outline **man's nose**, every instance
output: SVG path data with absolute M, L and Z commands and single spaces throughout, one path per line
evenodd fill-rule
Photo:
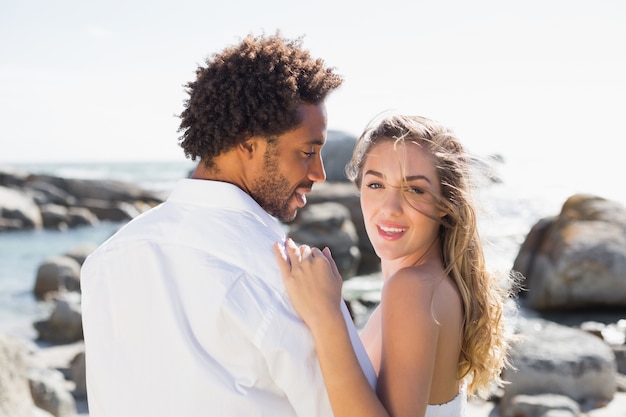
M 320 153 L 318 153 L 315 158 L 309 166 L 308 178 L 314 182 L 324 182 L 326 178 L 326 175 L 322 158 Z

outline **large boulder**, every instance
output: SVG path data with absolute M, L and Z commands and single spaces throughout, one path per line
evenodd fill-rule
M 617 374 L 615 357 L 610 347 L 600 339 L 582 330 L 561 325 L 544 319 L 534 318 L 530 319 L 519 319 L 517 323 L 517 331 L 520 337 L 514 344 L 511 354 L 512 367 L 504 370 L 504 379 L 510 383 L 505 386 L 500 408 L 503 412 L 509 408 L 514 398 L 520 395 L 556 394 L 566 396 L 581 404 L 581 408 L 591 409 L 605 405 L 612 400 L 617 388 Z
M 326 174 L 326 181 L 331 182 L 348 182 L 345 172 L 345 167 L 351 158 L 357 137 L 341 131 L 329 130 L 327 134 L 327 139 L 326 143 L 322 149 L 321 153 L 324 163 Z
M 340 273 L 344 279 L 348 279 L 356 275 L 361 259 L 359 248 L 359 239 L 348 209 L 342 204 L 331 202 L 309 204 L 300 211 L 296 219 L 291 225 L 288 235 L 298 244 L 305 244 L 321 248 L 328 247 L 331 251 L 334 260 Z
M 360 205 L 360 199 L 355 185 L 348 182 L 340 183 L 342 182 L 333 183 L 325 182 L 314 186 L 311 193 L 307 197 L 309 204 L 315 204 L 329 202 L 339 203 L 346 207 L 350 213 L 350 217 L 355 227 L 358 238 L 358 247 L 361 257 L 361 261 L 357 272 L 360 276 L 376 272 L 380 270 L 380 260 L 375 252 L 367 234 Z
M 570 309 L 596 307 L 626 307 L 626 208 L 617 202 L 589 195 L 574 195 L 565 202 L 558 216 L 541 219 L 530 231 L 515 260 L 513 269 L 524 275 L 526 291 L 521 294 L 529 307 L 538 310 Z

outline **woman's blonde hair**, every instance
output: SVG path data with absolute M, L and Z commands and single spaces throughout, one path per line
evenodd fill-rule
M 346 166 L 346 176 L 360 188 L 363 174 L 362 169 L 370 149 L 377 143 L 384 141 L 415 143 L 427 151 L 433 157 L 441 189 L 441 197 L 433 196 L 437 210 L 445 213 L 444 217 L 432 217 L 440 222 L 440 240 L 444 265 L 447 273 L 454 281 L 462 297 L 464 317 L 461 356 L 458 366 L 459 379 L 469 377 L 468 393 L 487 397 L 493 384 L 502 385 L 501 372 L 508 363 L 507 357 L 510 341 L 510 335 L 505 328 L 504 311 L 506 298 L 512 293 L 512 286 L 506 281 L 510 276 L 499 277 L 487 269 L 477 225 L 477 217 L 472 199 L 472 160 L 451 130 L 435 121 L 419 116 L 392 115 L 383 118 L 366 129 L 357 142 L 352 158 Z

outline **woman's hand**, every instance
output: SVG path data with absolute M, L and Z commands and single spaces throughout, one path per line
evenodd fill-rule
M 304 245 L 299 247 L 289 238 L 285 245 L 285 252 L 279 243 L 274 244 L 274 251 L 285 286 L 290 299 L 295 309 L 308 326 L 313 330 L 319 325 L 325 323 L 327 319 L 336 314 L 342 315 L 341 309 L 342 291 L 342 280 L 328 247 L 321 251 L 317 248 Z

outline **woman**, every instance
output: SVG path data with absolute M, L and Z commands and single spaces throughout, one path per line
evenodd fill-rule
M 342 280 L 327 247 L 322 251 L 305 245 L 298 247 L 289 239 L 285 250 L 277 243 L 275 250 L 287 291 L 294 306 L 311 330 L 335 417 L 350 416 L 464 416 L 467 394 L 487 394 L 492 383 L 501 383 L 500 372 L 505 365 L 508 342 L 503 320 L 503 308 L 507 285 L 487 271 L 476 223 L 476 215 L 470 197 L 469 160 L 458 140 L 450 130 L 431 120 L 416 116 L 390 116 L 369 128 L 360 137 L 346 171 L 358 188 L 367 233 L 380 260 L 384 283 L 380 302 L 360 334 L 378 375 L 377 393 L 373 391 L 363 375 L 353 352 L 340 309 Z

